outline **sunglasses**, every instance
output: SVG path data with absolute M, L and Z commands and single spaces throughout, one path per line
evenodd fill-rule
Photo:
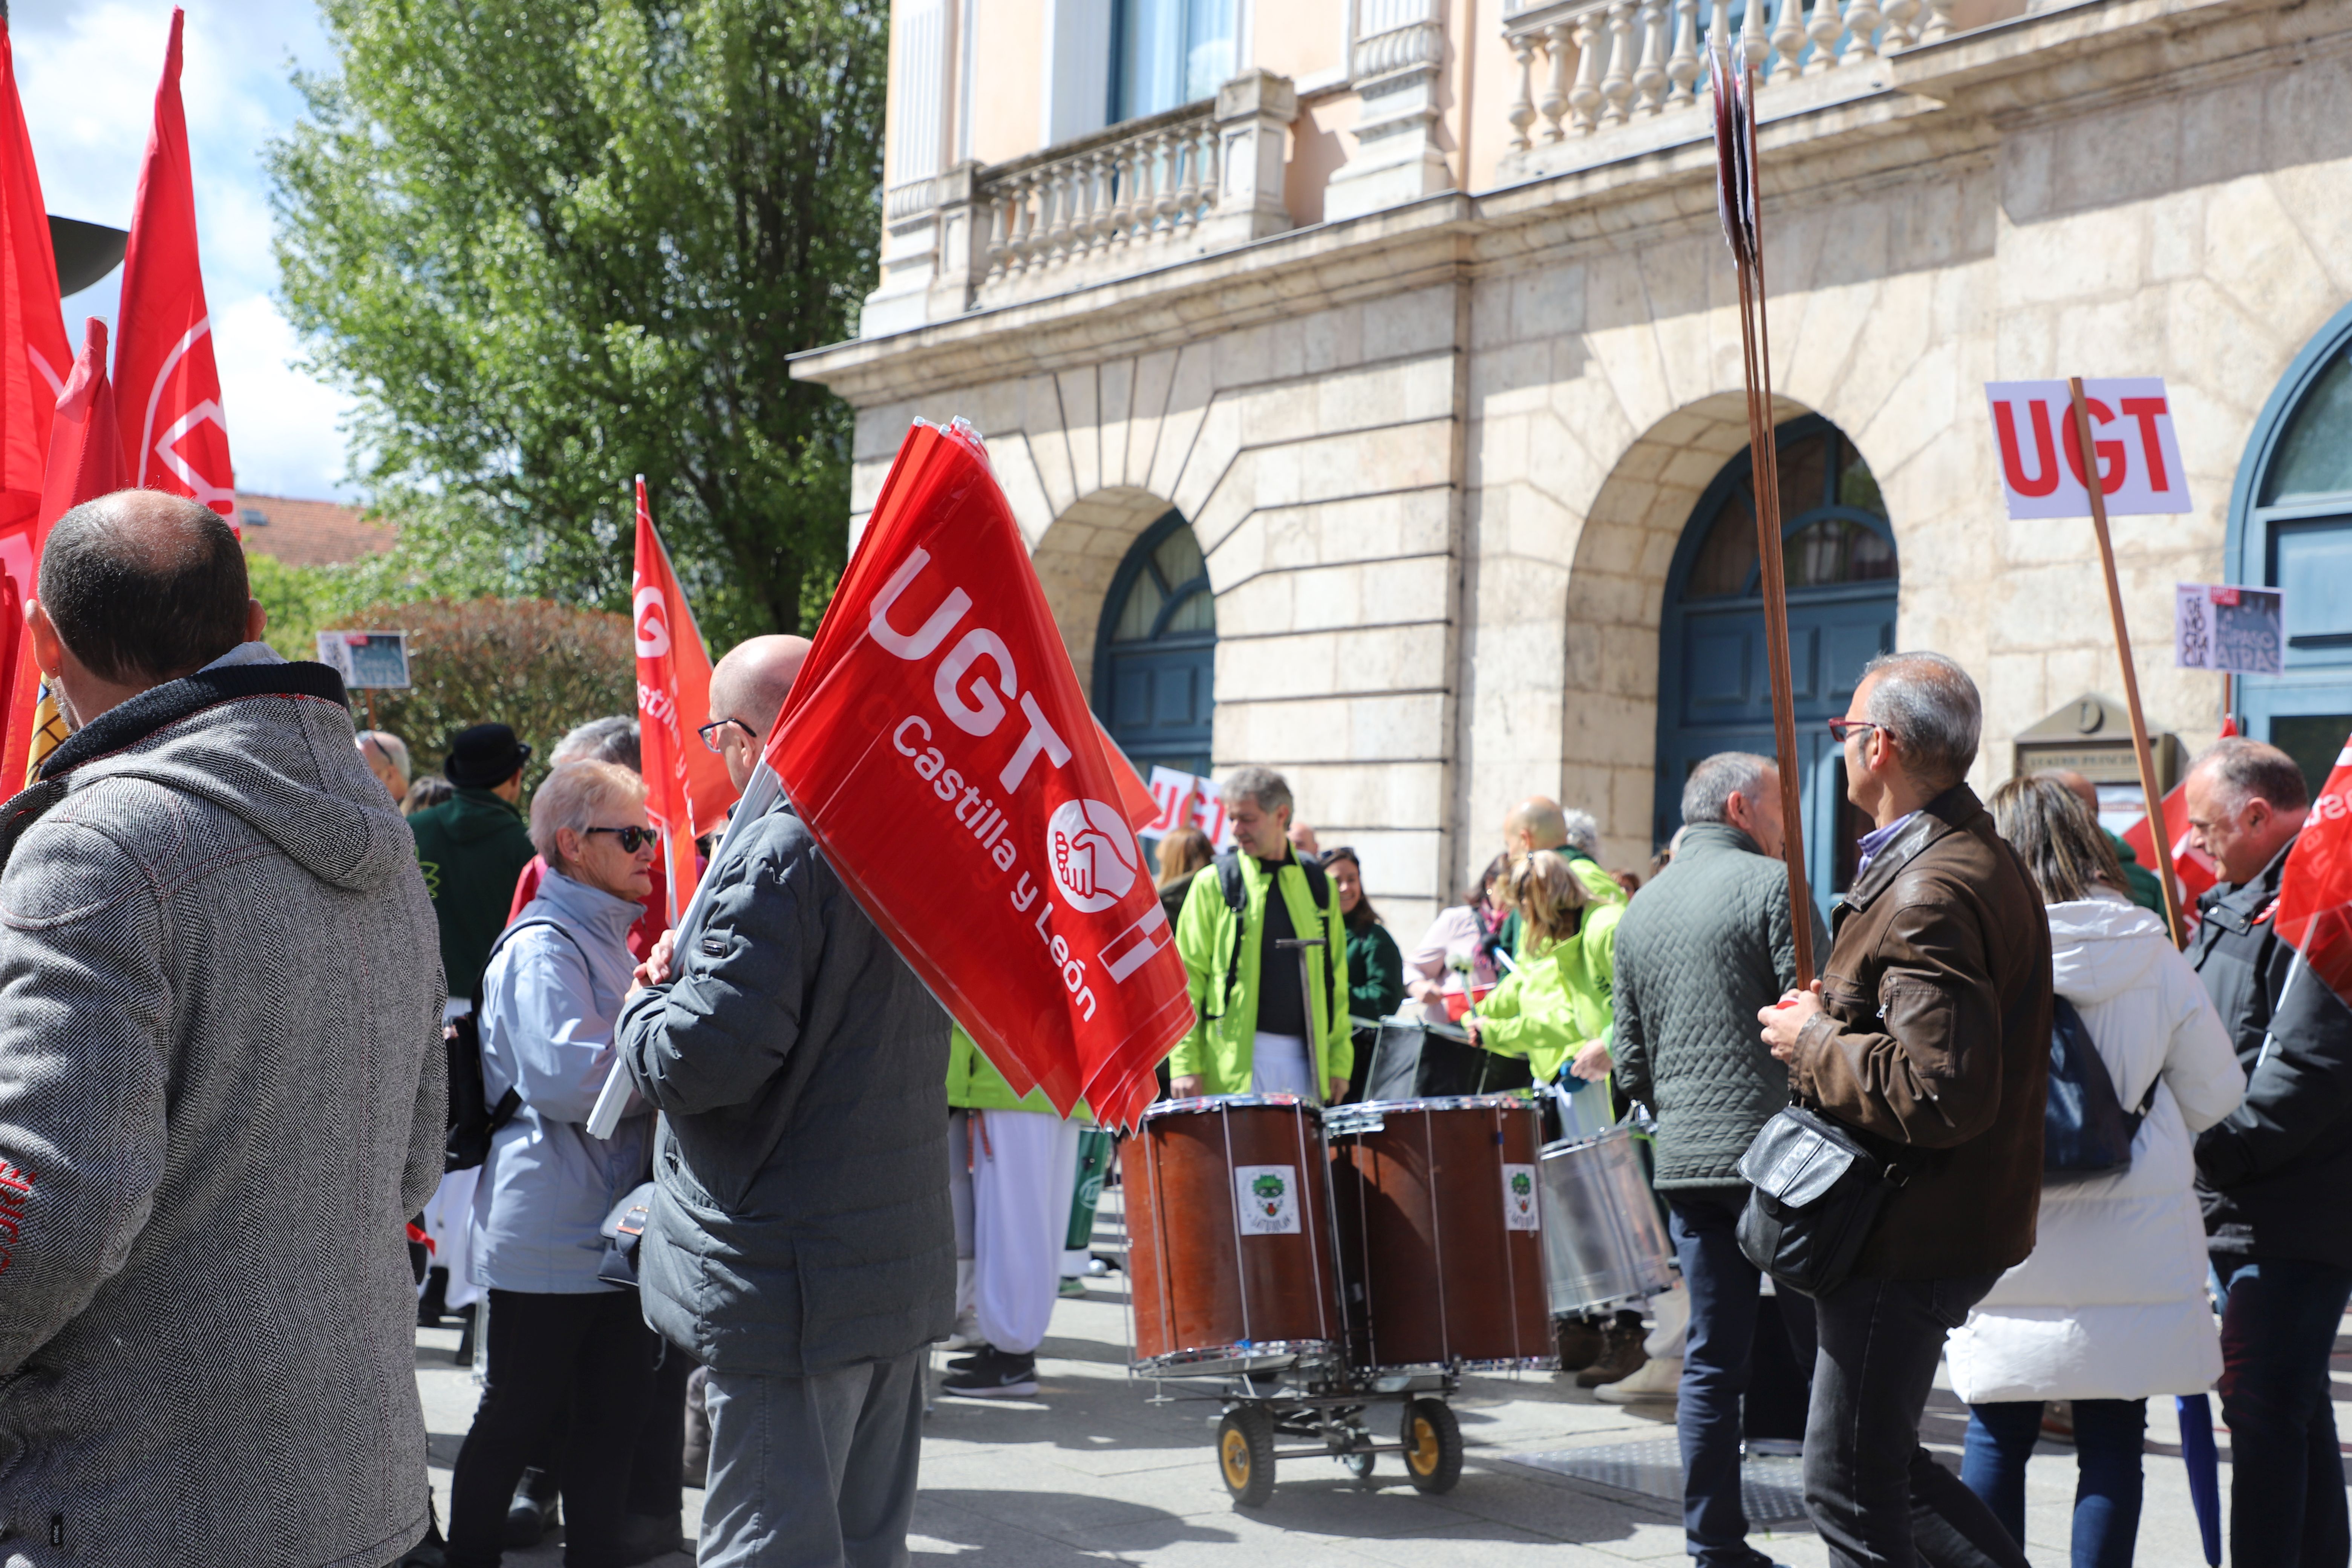
M 708 750 L 715 753 L 722 753 L 724 747 L 723 731 L 730 725 L 741 729 L 749 739 L 757 743 L 760 737 L 749 725 L 737 719 L 726 718 L 712 721 L 698 728 L 697 731 Z
M 620 847 L 625 852 L 632 854 L 658 841 L 658 834 L 650 827 L 632 826 L 621 827 L 596 826 L 581 830 L 585 834 L 610 834 L 614 836 Z
M 1833 718 L 1827 721 L 1827 727 L 1833 737 L 1842 744 L 1852 731 L 1882 730 L 1883 726 L 1865 721 L 1843 718 Z

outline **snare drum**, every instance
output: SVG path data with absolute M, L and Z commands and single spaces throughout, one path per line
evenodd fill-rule
M 1557 1315 L 1577 1314 L 1653 1294 L 1672 1284 L 1671 1249 L 1629 1130 L 1620 1125 L 1584 1140 L 1558 1142 L 1543 1148 L 1540 1157 L 1544 1247 L 1551 1311 Z
M 1328 1154 L 1314 1107 L 1294 1095 L 1214 1097 L 1156 1104 L 1145 1112 L 1139 1134 L 1125 1143 L 1121 1177 L 1129 1205 L 1129 1271 L 1135 1321 L 1135 1370 L 1158 1375 L 1225 1375 L 1333 1356 L 1340 1332 L 1328 1206 Z
M 1358 1104 L 1326 1111 L 1324 1123 L 1334 1150 L 1334 1196 L 1341 1234 L 1343 1298 L 1348 1308 L 1350 1362 L 1367 1370 L 1459 1363 L 1485 1369 L 1549 1364 L 1554 1347 L 1546 1303 L 1538 1174 L 1538 1118 L 1532 1100 L 1498 1095 Z

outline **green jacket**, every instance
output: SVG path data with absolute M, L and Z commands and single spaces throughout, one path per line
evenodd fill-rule
M 1567 845 L 1554 851 L 1569 860 L 1569 865 L 1596 903 L 1623 905 L 1629 899 L 1623 888 L 1605 868 L 1581 851 Z M 1526 958 L 1526 933 L 1520 915 L 1515 910 L 1507 915 L 1498 934 L 1507 951 L 1511 952 L 1515 960 Z
M 1481 1018 L 1480 1045 L 1499 1054 L 1528 1058 L 1538 1082 L 1549 1081 L 1585 1046 L 1595 1041 L 1607 1045 L 1612 1037 L 1615 933 L 1626 908 L 1622 901 L 1587 906 L 1577 933 L 1540 952 L 1528 955 L 1475 1010 Z
M 2135 904 L 2163 916 L 2164 909 L 2162 887 L 2157 875 L 2138 864 L 2135 848 L 2120 837 L 2103 828 L 2104 832 L 2116 853 L 2127 884 L 2124 890 Z
M 1234 962 L 1235 917 L 1224 901 L 1222 882 L 1213 866 L 1193 879 L 1177 925 L 1176 944 L 1186 971 L 1196 1022 L 1168 1058 L 1171 1077 L 1201 1074 L 1205 1094 L 1242 1093 L 1249 1090 L 1260 985 L 1265 902 L 1273 880 L 1258 859 L 1244 854 L 1238 858 L 1244 887 L 1246 937 Z M 1279 887 L 1294 931 L 1304 935 L 1320 931 L 1328 946 L 1308 953 L 1327 984 L 1317 984 L 1307 1000 L 1318 1097 L 1328 1089 L 1330 1079 L 1349 1077 L 1354 1067 L 1344 933 L 1336 889 L 1322 911 L 1314 908 L 1305 874 L 1294 855 L 1279 868 Z M 1228 969 L 1235 975 L 1231 995 L 1225 995 Z
M 506 925 L 520 874 L 536 853 L 518 808 L 487 789 L 459 787 L 450 800 L 408 817 L 417 857 L 438 924 L 441 953 L 448 995 L 456 1000 L 475 995 L 492 944 Z
M 1015 1096 L 1005 1079 L 959 1023 L 951 1026 L 946 1085 L 948 1103 L 951 1110 L 1013 1110 L 1055 1115 L 1055 1107 L 1040 1087 L 1025 1096 Z M 1070 1120 L 1092 1121 L 1083 1100 L 1074 1109 Z
M 1372 922 L 1359 930 L 1350 930 L 1346 937 L 1350 1011 L 1356 1016 L 1376 1020 L 1391 1016 L 1401 1007 L 1405 993 L 1402 961 L 1398 946 L 1383 926 Z

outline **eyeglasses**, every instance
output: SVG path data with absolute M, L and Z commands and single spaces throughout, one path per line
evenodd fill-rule
M 654 829 L 645 826 L 631 826 L 621 827 L 594 826 L 581 830 L 585 834 L 609 834 L 614 835 L 624 852 L 633 854 L 644 847 L 657 843 L 658 836 Z
M 756 743 L 760 737 L 748 724 L 731 717 L 718 720 L 698 727 L 697 731 L 708 750 L 715 753 L 723 753 L 724 748 L 723 730 L 731 725 L 742 730 L 747 737 Z
M 1853 731 L 1878 731 L 1885 727 L 1871 721 L 1843 718 L 1833 718 L 1827 721 L 1827 727 L 1833 737 L 1842 744 Z

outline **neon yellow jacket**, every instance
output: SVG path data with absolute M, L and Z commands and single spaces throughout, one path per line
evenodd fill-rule
M 948 1103 L 953 1110 L 1016 1110 L 1055 1115 L 1055 1107 L 1040 1087 L 1025 1096 L 1015 1096 L 1005 1079 L 960 1024 L 951 1024 L 950 1047 L 946 1084 Z M 1091 1121 L 1091 1113 L 1082 1100 L 1067 1120 Z
M 1624 889 L 1604 867 L 1588 857 L 1563 848 L 1555 852 L 1563 856 L 1594 903 L 1622 905 L 1629 900 Z M 1504 934 L 1511 942 L 1514 960 L 1525 961 L 1530 940 L 1527 923 L 1514 911 L 1510 916 Z
M 1235 923 L 1214 865 L 1193 879 L 1177 923 L 1176 944 L 1185 967 L 1197 1022 L 1168 1058 L 1171 1076 L 1202 1075 L 1204 1094 L 1246 1093 L 1250 1084 L 1260 988 L 1265 900 L 1275 880 L 1256 858 L 1244 854 L 1239 858 L 1246 900 L 1242 922 L 1246 933 L 1235 963 Z M 1343 929 L 1336 888 L 1323 910 L 1315 910 L 1304 870 L 1294 855 L 1279 868 L 1279 887 L 1294 931 L 1307 937 L 1319 931 L 1328 946 L 1307 952 L 1318 981 L 1307 1000 L 1318 1097 L 1328 1091 L 1331 1079 L 1349 1077 L 1354 1065 Z M 1230 998 L 1225 994 L 1229 966 L 1234 977 Z
M 1609 1043 L 1613 1017 L 1612 997 L 1615 933 L 1626 905 L 1619 902 L 1585 906 L 1579 932 L 1538 953 L 1522 958 L 1518 971 L 1507 976 L 1475 1009 L 1482 1019 L 1480 1044 L 1497 1054 L 1527 1058 L 1539 1083 L 1556 1077 L 1562 1066 L 1591 1042 Z

